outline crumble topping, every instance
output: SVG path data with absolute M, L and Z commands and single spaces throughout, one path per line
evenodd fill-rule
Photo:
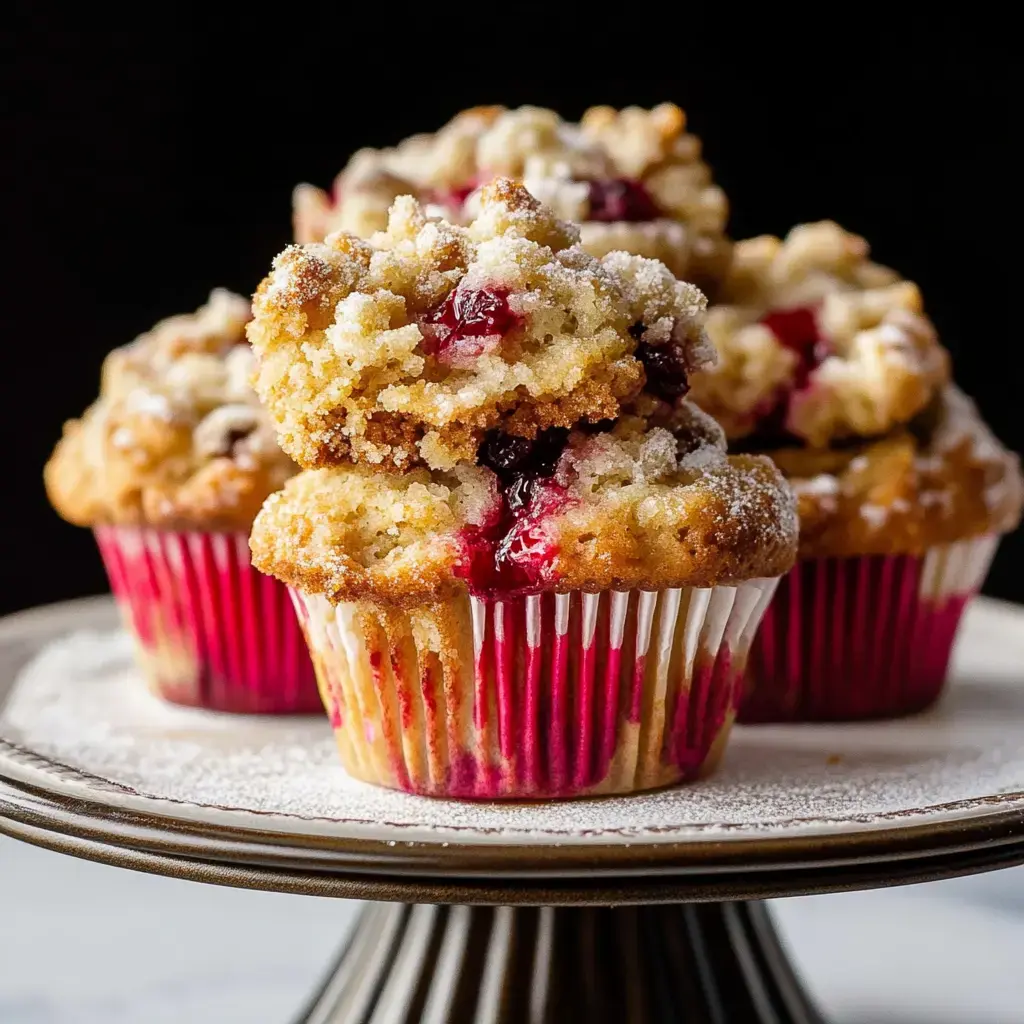
M 109 353 L 102 366 L 100 396 L 80 419 L 69 421 L 44 473 L 50 499 L 61 515 L 77 524 L 128 523 L 213 529 L 247 529 L 264 498 L 296 470 L 294 464 L 278 449 L 271 424 L 249 383 L 255 363 L 243 331 L 251 313 L 248 301 L 219 288 L 197 312 L 168 318 L 132 342 Z
M 925 313 L 919 289 L 891 270 L 870 261 L 867 241 L 827 221 L 795 227 L 784 240 L 766 236 L 736 244 L 733 264 L 722 291 L 722 303 L 708 311 L 707 330 L 719 354 L 718 362 L 693 378 L 693 399 L 722 423 L 730 437 L 788 437 L 819 447 L 838 439 L 879 436 L 907 422 L 924 409 L 949 378 L 949 359 Z
M 646 366 L 658 368 L 679 395 L 686 391 L 688 376 L 714 357 L 703 333 L 704 297 L 694 286 L 676 280 L 663 264 L 618 252 L 598 260 L 580 248 L 578 231 L 509 179 L 498 179 L 481 189 L 478 216 L 466 227 L 434 218 L 411 196 L 400 197 L 393 203 L 387 228 L 366 241 L 340 232 L 319 243 L 288 247 L 258 289 L 248 335 L 258 359 L 256 389 L 273 416 L 283 448 L 307 469 L 351 461 L 400 470 L 421 464 L 443 471 L 475 458 L 484 435 L 494 429 L 530 440 L 546 429 L 613 418 L 642 388 Z
M 511 110 L 500 107 L 480 107 L 462 112 L 435 133 L 412 136 L 391 149 L 358 151 L 335 180 L 330 193 L 304 183 L 296 188 L 293 199 L 294 234 L 299 243 L 321 241 L 339 229 L 363 237 L 386 228 L 388 209 L 398 196 L 410 193 L 453 222 L 470 223 L 479 210 L 478 188 L 496 176 L 518 179 L 560 218 L 581 223 L 583 248 L 599 257 L 618 249 L 661 260 L 677 275 L 712 289 L 728 265 L 730 245 L 724 234 L 729 204 L 702 157 L 699 139 L 686 132 L 686 117 L 676 105 L 664 103 L 651 109 L 596 107 L 587 111 L 579 124 L 564 121 L 556 112 L 530 105 Z

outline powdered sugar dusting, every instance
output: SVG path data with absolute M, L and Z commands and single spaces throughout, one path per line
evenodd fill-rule
M 965 444 L 969 446 L 970 456 L 978 464 L 1007 467 L 1005 472 L 992 472 L 984 492 L 986 505 L 992 513 L 1006 506 L 1019 508 L 1024 498 L 1024 491 L 1017 456 L 1008 454 L 979 415 L 975 403 L 955 386 L 950 386 L 946 392 L 946 418 L 937 433 L 934 443 L 935 450 L 941 454 Z
M 797 493 L 806 493 L 821 496 L 833 496 L 839 494 L 839 485 L 835 477 L 827 474 L 820 474 L 809 479 L 796 481 L 793 485 Z
M 866 520 L 873 528 L 878 528 L 885 522 L 889 515 L 889 508 L 885 506 L 881 506 L 869 503 L 866 503 L 860 507 L 859 512 L 862 518 Z
M 723 502 L 725 521 L 744 521 L 758 526 L 761 545 L 785 546 L 793 543 L 799 535 L 799 523 L 795 498 L 791 489 L 782 479 L 764 473 L 744 479 L 727 472 L 711 472 L 700 482 Z M 758 513 L 765 506 L 773 511 L 770 516 Z
M 349 836 L 392 828 L 399 839 L 419 838 L 466 842 L 561 842 L 742 838 L 747 835 L 874 827 L 893 818 L 920 820 L 927 810 L 1024 791 L 1024 633 L 1020 611 L 983 601 L 969 613 L 950 695 L 936 711 L 900 722 L 824 727 L 754 727 L 737 730 L 721 770 L 706 782 L 636 797 L 513 805 L 443 801 L 408 796 L 354 782 L 340 768 L 325 720 L 239 718 L 167 707 L 148 695 L 131 667 L 129 641 L 119 632 L 80 632 L 51 644 L 22 672 L 0 719 L 0 734 L 11 743 L 143 795 L 195 805 L 272 813 L 286 818 L 261 818 L 258 827 L 314 830 Z M 239 814 L 238 825 L 253 828 L 253 821 Z M 0 660 L 12 660 L 11 650 L 0 648 Z

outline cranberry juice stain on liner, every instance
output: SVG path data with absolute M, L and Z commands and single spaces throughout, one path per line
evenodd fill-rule
M 805 560 L 784 577 L 756 638 L 748 664 L 748 695 L 740 710 L 740 722 L 837 721 L 894 717 L 924 710 L 940 698 L 963 611 L 982 585 L 998 544 L 998 537 L 986 536 L 931 548 L 925 556 L 872 556 Z
M 113 592 L 135 642 L 137 661 L 153 693 L 172 703 L 242 714 L 317 714 L 322 710 L 313 669 L 286 587 L 251 567 L 246 534 L 183 532 L 147 528 L 100 526 L 94 532 Z
M 362 780 L 419 794 L 476 799 L 562 798 L 641 791 L 699 777 L 714 766 L 742 697 L 745 662 L 756 628 L 774 592 L 776 580 L 752 580 L 735 587 L 531 595 L 499 600 L 464 595 L 425 609 L 383 611 L 370 603 L 333 605 L 321 596 L 293 592 L 321 680 L 337 731 L 342 759 L 349 773 Z M 395 695 L 408 694 L 409 706 Z

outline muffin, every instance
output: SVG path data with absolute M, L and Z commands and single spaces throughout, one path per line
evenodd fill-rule
M 727 268 L 731 246 L 724 233 L 728 212 L 727 201 L 702 158 L 700 139 L 686 131 L 686 117 L 677 106 L 665 103 L 648 110 L 632 107 L 618 111 L 606 106 L 590 108 L 578 124 L 565 121 L 554 111 L 531 106 L 510 110 L 496 106 L 464 110 L 436 133 L 413 136 L 392 149 L 359 151 L 335 180 L 331 193 L 306 184 L 297 187 L 293 201 L 295 239 L 301 243 L 320 241 L 333 230 L 346 230 L 364 238 L 385 227 L 390 206 L 399 195 L 409 193 L 440 208 L 447 219 L 467 224 L 478 211 L 478 186 L 500 175 L 517 179 L 560 217 L 579 224 L 583 249 L 598 257 L 618 249 L 660 260 L 676 275 L 712 292 Z
M 254 361 L 244 333 L 251 314 L 248 300 L 217 289 L 197 313 L 169 318 L 126 346 L 113 350 L 103 362 L 99 399 L 78 419 L 69 421 L 44 471 L 45 485 L 54 508 L 68 522 L 93 528 L 115 596 L 134 639 L 140 666 L 153 692 L 175 703 L 245 713 L 314 712 L 320 705 L 312 667 L 285 588 L 251 568 L 247 539 L 253 519 L 267 495 L 281 487 L 297 468 L 277 445 L 274 432 L 249 383 Z
M 345 768 L 356 778 L 416 793 L 471 798 L 561 797 L 637 791 L 696 777 L 715 765 L 735 715 L 747 651 L 776 581 L 794 562 L 797 533 L 794 497 L 776 467 L 762 455 L 726 457 L 724 433 L 711 419 L 681 399 L 688 374 L 713 357 L 702 330 L 704 299 L 655 261 L 616 252 L 597 259 L 580 248 L 577 231 L 511 181 L 499 180 L 482 190 L 480 215 L 467 228 L 432 220 L 412 198 L 395 201 L 388 226 L 369 246 L 344 233 L 285 253 L 257 294 L 250 334 L 260 365 L 256 379 L 286 446 L 306 468 L 266 501 L 250 536 L 254 565 L 292 587 Z M 484 294 L 500 295 L 513 316 L 486 317 L 486 334 L 471 317 L 449 324 L 446 309 L 482 306 Z M 648 405 L 638 396 L 648 370 L 660 369 L 678 402 Z M 457 409 L 458 432 L 436 421 L 437 410 Z M 329 366 L 314 386 L 309 374 Z
M 724 427 L 733 450 L 769 452 L 798 494 L 801 524 L 798 566 L 782 581 L 749 660 L 750 693 L 741 710 L 741 721 L 844 720 L 907 714 L 928 707 L 941 693 L 961 612 L 983 582 L 999 536 L 1017 526 L 1024 497 L 1018 460 L 991 436 L 971 402 L 950 383 L 950 361 L 925 313 L 917 286 L 870 260 L 867 242 L 829 221 L 795 227 L 783 241 L 769 236 L 738 243 L 721 304 L 708 311 L 707 328 L 719 354 L 718 363 L 693 375 L 691 397 Z

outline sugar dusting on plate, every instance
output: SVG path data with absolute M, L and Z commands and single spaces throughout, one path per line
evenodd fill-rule
M 977 609 L 969 615 L 968 641 L 960 646 L 957 673 L 946 701 L 932 712 L 899 722 L 809 727 L 778 726 L 737 728 L 721 769 L 707 781 L 645 795 L 577 801 L 508 804 L 460 802 L 413 797 L 350 780 L 341 769 L 326 720 L 241 717 L 171 707 L 150 696 L 132 665 L 130 643 L 122 632 L 80 631 L 48 645 L 22 671 L 0 718 L 0 737 L 41 756 L 139 794 L 190 805 L 260 812 L 329 824 L 341 835 L 356 822 L 392 825 L 472 841 L 474 832 L 505 840 L 577 842 L 601 837 L 716 838 L 873 824 L 1024 789 L 1024 634 L 1016 615 L 1004 624 Z

